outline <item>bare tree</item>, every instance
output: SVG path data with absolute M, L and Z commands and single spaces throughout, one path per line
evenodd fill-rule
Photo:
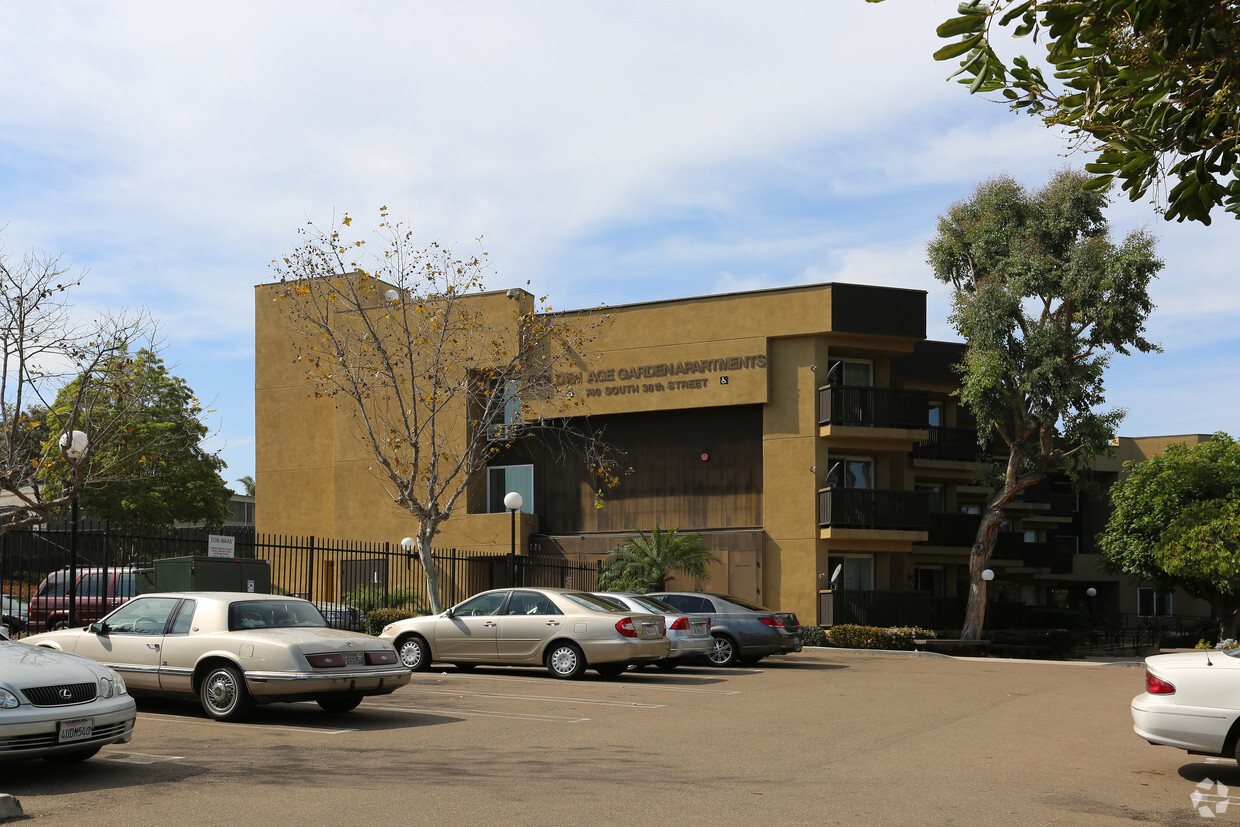
M 416 548 L 424 568 L 432 611 L 440 611 L 439 574 L 432 555 L 432 541 L 440 527 L 463 502 L 471 477 L 484 469 L 487 459 L 519 438 L 536 437 L 574 452 L 592 471 L 599 494 L 618 482 L 619 461 L 598 433 L 571 412 L 584 401 L 573 395 L 573 372 L 562 368 L 567 362 L 580 365 L 594 329 L 608 319 L 600 313 L 563 317 L 535 307 L 534 297 L 522 290 L 484 293 L 485 254 L 461 257 L 437 242 L 420 249 L 405 226 L 390 221 L 384 207 L 376 233 L 377 249 L 370 250 L 365 239 L 347 241 L 342 237 L 353 221 L 346 215 L 328 232 L 310 223 L 301 229 L 302 244 L 272 265 L 279 278 L 278 298 L 297 340 L 296 349 L 314 398 L 329 399 L 353 417 L 359 438 L 375 462 L 375 471 L 394 502 L 417 519 Z
M 42 524 L 74 502 L 87 485 L 116 477 L 131 457 L 125 446 L 127 413 L 142 400 L 141 380 L 118 368 L 117 358 L 138 347 L 154 348 L 158 327 L 146 310 L 101 314 L 92 320 L 76 319 L 68 299 L 70 291 L 81 285 L 82 274 L 71 275 L 58 256 L 31 252 L 16 260 L 0 249 L 0 423 L 4 435 L 0 450 L 0 533 Z M 59 390 L 75 379 L 95 377 L 109 371 L 109 386 L 115 402 L 104 416 L 88 389 L 98 384 L 85 381 L 66 412 L 57 415 L 54 426 L 47 417 Z M 76 445 L 70 436 L 76 431 L 84 435 Z

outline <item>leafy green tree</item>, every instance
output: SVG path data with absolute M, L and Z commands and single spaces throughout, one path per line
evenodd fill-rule
M 970 556 L 970 589 L 962 639 L 978 639 L 985 617 L 985 571 L 1008 505 L 1021 492 L 1045 478 L 1049 467 L 1064 467 L 1070 474 L 1106 449 L 1124 412 L 1098 410 L 1105 401 L 1104 373 L 1113 354 L 1158 349 L 1144 338 L 1145 320 L 1153 308 L 1147 287 L 1163 264 L 1154 255 L 1154 239 L 1143 232 L 1131 233 L 1120 245 L 1111 242 L 1102 212 L 1107 197 L 1101 192 L 1083 190 L 1081 174 L 1064 169 L 1041 189 L 1029 193 L 1008 176 L 981 183 L 969 199 L 953 204 L 939 221 L 937 235 L 927 244 L 928 260 L 936 277 L 952 289 L 951 323 L 966 342 L 958 397 L 977 419 L 979 444 L 998 448 L 1002 461 L 994 466 L 990 492 Z
M 935 53 L 936 60 L 960 59 L 960 74 L 972 93 L 1000 92 L 1013 108 L 1041 117 L 1049 127 L 1066 127 L 1073 144 L 1095 156 L 1085 169 L 1096 176 L 1088 186 L 1100 187 L 1117 178 L 1134 201 L 1174 180 L 1166 197 L 1166 218 L 1210 223 L 1212 208 L 1222 205 L 1240 219 L 1240 4 L 1210 0 L 1080 0 L 1071 3 L 1058 0 L 967 0 L 938 29 L 938 36 L 955 40 Z M 999 29 L 1044 44 L 1045 55 L 1017 56 L 1008 64 L 991 45 Z M 1038 63 L 1041 58 L 1050 66 L 1053 81 L 1048 81 Z
M 75 406 L 83 423 L 107 422 L 119 423 L 115 442 L 95 448 L 93 460 L 111 468 L 110 475 L 98 477 L 80 495 L 80 506 L 88 513 L 122 525 L 170 525 L 176 522 L 221 524 L 229 517 L 228 501 L 232 494 L 218 472 L 224 468 L 224 461 L 201 446 L 209 431 L 200 419 L 203 411 L 186 381 L 169 373 L 160 357 L 145 348 L 132 355 L 125 351 L 114 355 L 100 371 L 88 377 L 80 377 L 62 388 L 48 415 L 52 433 L 62 433 Z M 60 482 L 54 476 L 45 482 L 53 490 Z
M 245 496 L 254 497 L 256 488 L 254 477 L 249 475 L 245 475 L 237 480 L 235 480 L 242 483 Z
M 1227 434 L 1220 433 L 1191 449 L 1183 444 L 1172 444 L 1161 454 L 1144 461 L 1124 464 L 1126 476 L 1111 488 L 1112 513 L 1100 538 L 1100 565 L 1104 571 L 1128 575 L 1133 579 L 1151 582 L 1163 589 L 1182 588 L 1193 596 L 1208 601 L 1224 637 L 1235 637 L 1240 597 L 1240 445 Z
M 665 588 L 668 578 L 675 572 L 703 580 L 710 580 L 710 564 L 719 562 L 719 558 L 702 544 L 702 536 L 696 533 L 679 534 L 677 530 L 665 531 L 657 524 L 651 533 L 639 530 L 638 536 L 611 551 L 604 563 L 599 576 L 600 590 L 644 593 Z

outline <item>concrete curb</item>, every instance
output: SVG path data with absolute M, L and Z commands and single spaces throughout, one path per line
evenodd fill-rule
M 10 794 L 0 794 L 0 821 L 7 821 L 11 819 L 24 818 L 24 813 L 18 800 Z

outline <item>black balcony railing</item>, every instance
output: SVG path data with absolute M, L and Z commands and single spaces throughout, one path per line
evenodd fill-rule
M 930 426 L 928 439 L 915 444 L 912 452 L 913 458 L 970 462 L 977 461 L 982 453 L 977 442 L 977 429 L 936 426 Z
M 925 492 L 838 488 L 828 488 L 819 490 L 819 524 L 824 527 L 887 530 L 924 531 L 928 529 L 929 513 L 929 498 Z
M 842 425 L 893 428 L 924 429 L 929 427 L 929 395 L 925 392 L 858 386 L 828 385 L 819 389 L 819 422 L 824 425 Z

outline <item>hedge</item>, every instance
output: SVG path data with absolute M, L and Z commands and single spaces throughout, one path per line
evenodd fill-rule
M 852 625 L 837 625 L 825 631 L 825 645 L 841 648 L 888 650 L 913 650 L 913 639 L 936 638 L 936 632 L 918 627 L 892 627 L 888 628 Z
M 403 609 L 377 609 L 366 613 L 364 617 L 364 624 L 366 633 L 372 635 L 379 635 L 385 626 L 398 620 L 419 616 L 414 613 Z

